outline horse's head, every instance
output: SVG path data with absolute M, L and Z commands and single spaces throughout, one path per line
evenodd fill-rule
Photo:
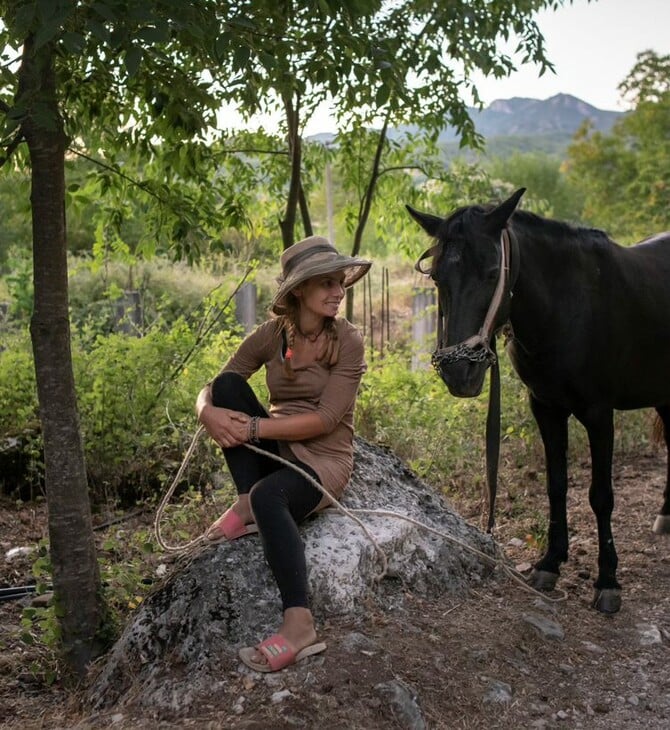
M 437 286 L 440 311 L 437 348 L 433 356 L 433 362 L 452 395 L 459 397 L 473 397 L 481 392 L 486 371 L 496 356 L 490 345 L 493 335 L 509 318 L 509 239 L 506 229 L 507 223 L 526 188 L 522 188 L 497 207 L 470 206 L 459 209 L 447 218 L 421 213 L 407 206 L 408 211 L 430 236 L 436 239 L 435 245 L 423 254 L 417 263 L 418 270 L 429 274 Z M 432 265 L 428 271 L 420 267 L 421 261 L 432 257 Z

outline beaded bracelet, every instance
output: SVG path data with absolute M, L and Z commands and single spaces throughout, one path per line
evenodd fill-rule
M 249 423 L 248 434 L 248 441 L 255 444 L 260 444 L 259 431 L 259 417 L 255 416 L 250 419 Z

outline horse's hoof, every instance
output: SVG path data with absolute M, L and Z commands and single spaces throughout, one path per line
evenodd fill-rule
M 548 571 L 533 569 L 527 580 L 528 584 L 537 590 L 544 591 L 550 591 L 554 590 L 557 581 L 559 577 L 558 573 L 553 573 Z
M 670 515 L 658 515 L 656 518 L 652 529 L 655 534 L 670 534 Z
M 592 606 L 600 612 L 606 614 L 615 614 L 621 609 L 621 589 L 595 589 L 594 597 Z

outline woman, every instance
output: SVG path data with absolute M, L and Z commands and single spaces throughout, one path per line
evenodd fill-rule
M 308 598 L 304 549 L 297 525 L 312 513 L 330 502 L 310 481 L 290 467 L 243 446 L 248 441 L 295 464 L 319 482 L 331 496 L 340 497 L 353 469 L 353 413 L 358 387 L 365 368 L 363 339 L 355 326 L 337 315 L 346 290 L 368 272 L 372 262 L 339 254 L 326 238 L 312 236 L 289 247 L 281 256 L 282 275 L 270 308 L 277 316 L 260 325 L 245 340 L 214 381 L 201 390 L 196 403 L 197 416 L 211 437 L 221 446 L 238 493 L 237 501 L 208 529 L 208 538 L 230 540 L 259 531 L 268 564 L 277 582 L 282 599 L 283 621 L 277 633 L 256 646 L 239 650 L 242 661 L 257 671 L 275 671 L 327 648 L 318 642 Z M 262 407 L 246 380 L 264 364 L 270 399 L 269 413 Z

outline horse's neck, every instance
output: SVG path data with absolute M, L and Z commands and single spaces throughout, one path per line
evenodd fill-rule
M 561 306 L 561 293 L 566 284 L 566 277 L 572 276 L 577 267 L 570 264 L 570 259 L 574 254 L 570 249 L 559 245 L 550 239 L 536 235 L 524 229 L 515 230 L 517 262 L 512 264 L 517 268 L 516 279 L 512 288 L 510 319 L 515 335 L 519 338 L 535 339 L 542 330 L 542 323 L 549 323 L 556 308 Z

